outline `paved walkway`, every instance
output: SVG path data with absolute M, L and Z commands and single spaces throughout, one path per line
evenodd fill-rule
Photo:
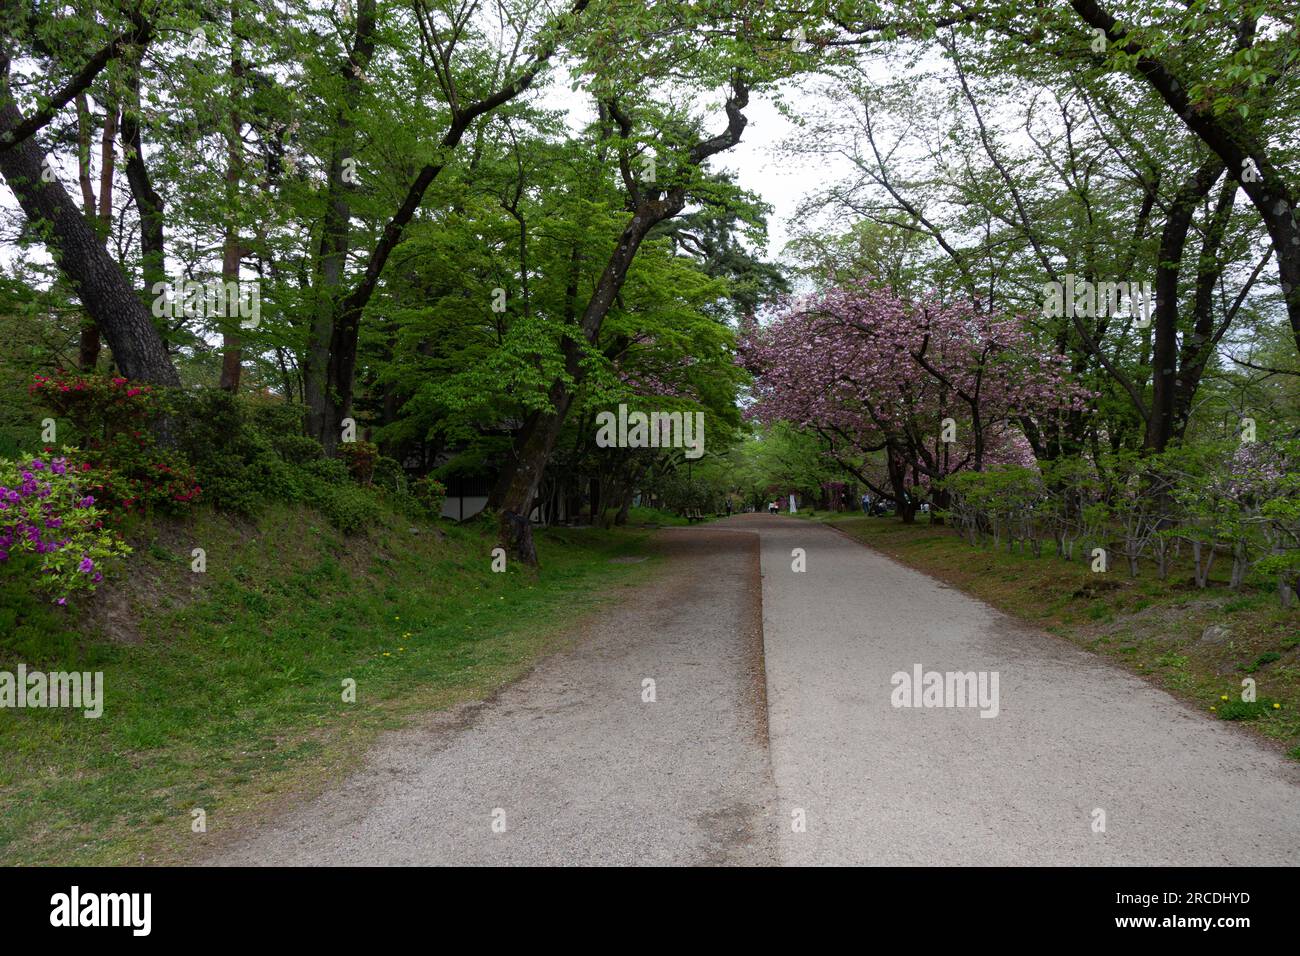
M 589 625 L 586 639 L 494 697 L 387 737 L 365 767 L 336 790 L 227 847 L 212 863 L 362 864 L 486 863 L 705 864 L 1300 864 L 1300 769 L 1241 729 L 1205 718 L 1157 689 L 1063 641 L 1024 627 L 972 599 L 823 527 L 788 517 L 742 515 L 702 528 L 664 530 L 669 569 Z M 981 718 L 979 707 L 893 707 L 893 674 L 929 671 L 997 675 L 997 716 Z M 656 702 L 642 702 L 644 679 L 655 680 Z M 793 549 L 802 549 L 807 571 L 792 571 Z M 504 811 L 505 832 L 492 829 L 496 810 Z M 1105 832 L 1093 832 L 1098 810 L 1105 814 Z
M 1210 719 L 1117 667 L 1052 636 L 1026 628 L 987 606 L 827 529 L 794 519 L 745 516 L 729 523 L 761 533 L 771 752 L 780 806 L 806 809 L 807 832 L 782 828 L 781 858 L 789 863 L 952 864 L 1297 865 L 1300 861 L 1300 769 L 1238 727 Z M 984 719 L 976 708 L 894 708 L 892 674 L 912 671 L 918 663 L 928 672 L 998 672 L 999 713 Z M 794 548 L 805 549 L 807 571 L 791 571 Z M 1093 832 L 1093 810 L 1105 812 L 1105 833 Z

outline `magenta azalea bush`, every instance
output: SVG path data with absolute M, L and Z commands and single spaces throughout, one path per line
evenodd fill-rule
M 121 376 L 89 375 L 61 370 L 52 376 L 36 374 L 30 392 L 58 414 L 71 420 L 79 433 L 79 448 L 68 450 L 73 471 L 94 473 L 79 476 L 88 488 L 93 480 L 94 496 L 113 521 L 130 513 L 154 511 L 177 512 L 200 497 L 201 491 L 193 468 L 180 454 L 157 446 L 152 424 L 170 408 L 150 385 L 136 384 Z
M 25 553 L 36 556 L 37 584 L 62 605 L 73 592 L 91 593 L 103 579 L 102 567 L 109 559 L 129 553 L 129 548 L 102 523 L 103 512 L 95 507 L 95 501 L 62 457 L 26 461 L 0 459 L 0 564 L 8 563 Z

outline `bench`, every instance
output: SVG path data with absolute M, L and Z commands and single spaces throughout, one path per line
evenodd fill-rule
M 688 523 L 692 523 L 696 521 L 702 521 L 705 517 L 699 509 L 692 509 L 686 511 L 684 516 L 688 519 Z

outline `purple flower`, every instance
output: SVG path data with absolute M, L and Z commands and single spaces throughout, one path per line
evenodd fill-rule
M 94 569 L 94 562 L 88 556 L 84 556 L 78 566 L 79 573 L 88 573 Z

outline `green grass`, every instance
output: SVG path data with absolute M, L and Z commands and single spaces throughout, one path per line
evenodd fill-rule
M 1234 721 L 1247 721 L 1256 720 L 1269 715 L 1274 711 L 1276 702 L 1265 697 L 1251 702 L 1235 700 L 1222 701 L 1214 707 L 1218 717 L 1223 720 Z
M 642 525 L 657 525 L 661 526 L 680 525 L 686 525 L 690 523 L 687 518 L 676 514 L 658 509 L 642 507 L 634 507 L 629 510 L 628 524 L 633 526 Z
M 584 529 L 539 534 L 540 573 L 516 566 L 496 575 L 490 571 L 492 539 L 486 526 L 419 525 L 394 513 L 363 537 L 343 538 L 311 511 L 278 506 L 255 525 L 200 512 L 184 523 L 154 525 L 96 603 L 115 597 L 119 607 L 76 613 L 36 603 L 12 578 L 0 581 L 0 669 L 104 671 L 104 715 L 98 720 L 60 709 L 0 709 L 0 862 L 8 864 L 105 864 L 182 861 L 200 852 L 207 841 L 264 816 L 285 793 L 313 793 L 348 772 L 380 731 L 400 726 L 414 715 L 486 695 L 527 670 L 538 656 L 569 641 L 575 620 L 658 566 L 610 562 L 644 550 L 645 532 Z M 208 835 L 191 834 L 191 809 L 206 811 Z M 193 546 L 207 550 L 207 573 L 189 570 Z M 344 679 L 356 680 L 357 703 L 343 702 Z
M 1175 563 L 1167 580 L 1159 580 L 1152 562 L 1142 562 L 1138 579 L 1129 578 L 1125 564 L 1103 574 L 1092 573 L 1088 561 L 1058 559 L 1049 545 L 1039 558 L 1025 552 L 972 547 L 947 526 L 932 526 L 922 519 L 910 527 L 895 519 L 823 514 L 816 516 L 909 566 L 922 570 L 1040 628 L 1050 631 L 1109 659 L 1222 719 L 1247 720 L 1265 736 L 1284 742 L 1290 756 L 1300 760 L 1300 621 L 1300 612 L 1283 610 L 1266 582 L 1233 593 L 1223 580 L 1213 580 L 1207 589 L 1193 587 L 1190 562 Z M 1243 674 L 1251 674 L 1257 685 L 1258 704 L 1241 703 Z M 1211 624 L 1229 628 L 1229 637 L 1216 641 L 1200 640 Z
M 1275 662 L 1281 659 L 1281 653 L 1270 651 L 1260 655 L 1251 663 L 1242 667 L 1242 671 L 1246 673 L 1254 673 L 1262 667 Z

